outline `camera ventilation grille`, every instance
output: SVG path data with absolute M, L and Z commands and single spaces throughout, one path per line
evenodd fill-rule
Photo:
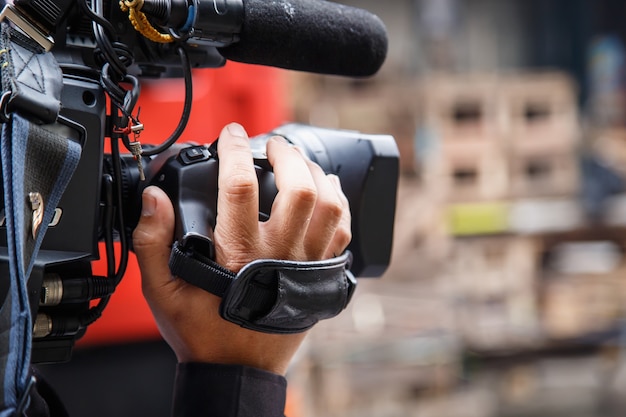
M 61 10 L 53 1 L 41 0 L 33 0 L 32 3 L 33 8 L 37 10 L 41 15 L 43 17 L 47 20 L 51 22 L 55 22 L 59 19 L 61 14 Z

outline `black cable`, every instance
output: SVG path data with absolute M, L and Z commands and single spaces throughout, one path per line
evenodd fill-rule
M 178 45 L 177 51 L 181 60 L 181 65 L 184 77 L 185 91 L 185 97 L 182 115 L 176 128 L 169 138 L 161 144 L 153 148 L 143 152 L 143 156 L 152 156 L 166 150 L 174 144 L 180 137 L 184 131 L 189 120 L 193 99 L 193 92 L 191 67 L 188 56 L 182 45 Z
M 93 32 L 98 46 L 94 52 L 102 66 L 100 73 L 100 84 L 107 93 L 111 101 L 122 113 L 122 118 L 116 121 L 119 128 L 126 128 L 129 124 L 129 119 L 133 119 L 132 112 L 138 99 L 139 81 L 128 73 L 127 69 L 134 61 L 131 49 L 121 42 L 111 42 L 107 35 L 104 31 L 112 28 L 106 19 L 102 16 L 103 10 L 102 0 L 93 0 L 94 9 L 90 16 L 97 16 L 101 18 L 93 21 Z M 122 136 L 125 147 L 130 150 L 129 141 L 126 134 Z M 120 85 L 123 81 L 132 85 L 131 89 L 127 90 Z
M 97 46 L 94 52 L 103 67 L 101 71 L 101 85 L 117 105 L 122 108 L 124 103 L 125 91 L 119 84 L 127 77 L 127 68 L 132 65 L 133 59 L 132 52 L 128 46 L 119 42 L 111 42 L 110 37 L 115 37 L 115 30 L 109 21 L 105 19 L 103 15 L 104 11 L 102 0 L 93 0 L 93 10 L 82 0 L 80 5 L 92 20 L 92 28 Z
M 79 4 L 82 10 L 91 20 L 96 22 L 105 29 L 106 29 L 108 33 L 112 36 L 115 34 L 115 30 L 112 24 L 102 16 L 97 14 L 91 9 L 86 0 L 79 0 Z
M 104 53 L 106 62 L 109 62 L 116 73 L 119 77 L 119 82 L 127 74 L 126 67 L 121 61 L 109 39 L 104 32 L 104 28 L 96 22 L 94 21 L 93 28 L 97 43 Z M 101 16 L 104 19 L 103 15 L 104 11 L 102 0 L 92 0 L 94 8 L 94 14 Z
M 121 158 L 118 139 L 116 138 L 111 138 L 112 161 L 115 179 L 115 194 L 117 210 L 116 214 L 121 250 L 120 259 L 117 273 L 114 279 L 116 285 L 120 282 L 124 275 L 128 264 L 129 252 L 129 248 L 127 236 L 125 228 L 124 215 L 123 210 L 122 179 Z
M 86 14 L 93 19 L 93 30 L 102 64 L 100 83 L 110 97 L 110 114 L 113 121 L 112 127 L 118 124 L 119 112 L 122 112 L 122 124 L 126 125 L 136 103 L 138 82 L 136 78 L 128 79 L 127 67 L 132 64 L 132 53 L 128 47 L 120 43 L 112 43 L 105 32 L 114 37 L 115 32 L 111 24 L 102 15 L 103 8 L 102 0 L 93 0 L 94 11 L 87 5 L 86 0 L 81 0 L 80 3 Z M 122 173 L 119 142 L 121 138 L 126 148 L 129 142 L 127 133 L 111 132 L 111 158 L 113 170 L 113 183 L 105 183 L 108 211 L 104 227 L 108 279 L 112 280 L 112 288 L 116 287 L 124 276 L 129 261 L 129 244 L 125 228 L 121 179 Z M 144 156 L 151 156 L 165 151 L 179 139 L 188 124 L 193 100 L 191 63 L 184 48 L 180 44 L 176 49 L 181 61 L 185 87 L 185 96 L 182 115 L 176 128 L 169 138 L 159 145 L 144 152 Z M 110 294 L 104 297 L 81 318 L 81 325 L 88 326 L 99 318 L 110 300 Z M 117 227 L 121 247 L 119 263 L 116 270 L 116 264 L 113 241 L 114 222 Z M 118 84 L 124 81 L 129 82 L 134 86 L 130 93 Z
M 113 231 L 114 225 L 114 219 L 113 182 L 113 178 L 107 173 L 103 178 L 104 198 L 103 229 L 104 237 L 107 272 L 107 276 L 109 279 L 113 279 L 116 273 L 115 262 Z
M 129 258 L 129 246 L 125 228 L 123 208 L 123 200 L 121 180 L 122 176 L 121 159 L 119 143 L 119 139 L 116 135 L 112 134 L 111 141 L 111 160 L 113 168 L 114 214 L 114 218 L 117 219 L 117 227 L 120 243 L 120 259 L 117 267 L 117 271 L 108 271 L 115 272 L 107 277 L 112 280 L 112 288 L 115 289 L 123 277 L 127 269 Z M 92 307 L 88 311 L 81 319 L 81 325 L 87 326 L 100 318 L 110 299 L 110 294 L 100 299 L 96 306 Z M 117 108 L 111 103 L 110 113 L 113 117 L 117 117 Z M 107 252 L 107 262 L 110 255 Z M 110 227 L 111 233 L 114 227 Z
M 98 46 L 96 52 L 98 52 L 100 56 L 100 60 L 104 63 L 108 64 L 113 71 L 106 70 L 106 75 L 117 83 L 123 79 L 127 72 L 125 64 L 121 62 L 117 53 L 117 52 L 108 38 L 104 35 L 100 26 L 94 24 L 94 33 L 96 36 L 96 42 Z
M 118 85 L 119 81 L 115 81 L 111 79 L 110 75 L 109 68 L 111 68 L 109 63 L 105 62 L 102 67 L 100 74 L 100 84 L 107 93 L 112 102 L 119 108 L 123 108 L 123 103 L 126 92 L 122 87 Z
M 96 9 L 95 11 L 88 5 L 86 0 L 80 0 L 79 4 L 82 10 L 92 21 L 92 28 L 95 39 L 98 46 L 97 51 L 101 54 L 105 56 L 104 61 L 115 61 L 113 64 L 118 72 L 124 73 L 124 65 L 117 61 L 117 55 L 114 50 L 114 49 L 103 30 L 106 30 L 109 36 L 114 37 L 116 33 L 113 26 L 103 15 L 103 6 L 101 1 L 93 1 L 93 5 Z
M 100 82 L 112 101 L 121 110 L 125 121 L 132 116 L 133 105 L 129 107 L 125 101 L 127 92 L 118 84 L 128 78 L 127 68 L 132 64 L 132 53 L 126 46 L 120 43 L 111 43 L 104 31 L 108 31 L 111 36 L 115 32 L 111 24 L 102 16 L 103 8 L 102 0 L 93 0 L 94 11 L 87 5 L 85 0 L 81 0 L 81 5 L 85 11 L 93 20 L 93 29 L 101 59 L 104 63 L 102 69 Z M 183 73 L 185 88 L 185 99 L 182 114 L 178 124 L 173 133 L 162 144 L 143 152 L 144 156 L 151 156 L 163 152 L 173 145 L 180 137 L 188 124 L 193 100 L 191 64 L 184 48 L 180 44 L 176 49 L 181 61 L 181 68 Z M 123 141 L 127 148 L 128 141 Z

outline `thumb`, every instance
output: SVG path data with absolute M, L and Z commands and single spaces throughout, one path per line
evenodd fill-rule
M 174 211 L 168 196 L 158 187 L 150 186 L 145 189 L 142 195 L 142 211 L 138 224 L 133 233 L 133 244 L 141 272 L 144 291 L 167 284 L 171 280 L 171 276 L 168 264 L 174 232 Z

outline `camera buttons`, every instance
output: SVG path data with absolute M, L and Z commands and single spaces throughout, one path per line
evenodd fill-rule
M 185 165 L 189 165 L 195 163 L 208 160 L 211 156 L 208 150 L 203 146 L 196 146 L 184 149 L 180 152 L 179 157 L 180 161 Z

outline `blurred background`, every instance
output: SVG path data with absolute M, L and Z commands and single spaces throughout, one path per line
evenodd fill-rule
M 315 328 L 290 374 L 293 396 L 299 395 L 295 415 L 311 417 L 543 416 L 595 417 L 624 415 L 626 411 L 625 323 L 626 295 L 624 248 L 626 241 L 626 200 L 624 196 L 626 137 L 625 78 L 626 2 L 622 0 L 352 0 L 344 3 L 367 9 L 380 16 L 389 29 L 389 58 L 378 76 L 361 81 L 291 73 L 291 101 L 296 119 L 313 124 L 395 135 L 402 155 L 393 258 L 383 279 L 363 281 L 346 313 Z
M 290 119 L 319 126 L 393 135 L 402 154 L 392 263 L 382 279 L 361 280 L 352 303 L 338 318 L 321 323 L 312 331 L 289 371 L 288 417 L 492 417 L 525 416 L 612 417 L 626 413 L 626 283 L 624 253 L 626 242 L 626 48 L 626 0 L 345 0 L 346 4 L 364 8 L 380 16 L 389 30 L 389 57 L 376 77 L 356 80 L 229 63 L 223 69 L 195 71 L 195 102 L 186 139 L 212 141 L 226 122 L 239 121 L 254 136 Z M 101 320 L 88 330 L 70 363 L 45 369 L 75 415 L 168 415 L 174 359 L 159 337 L 140 294 L 138 273 L 134 264 Z M 182 99 L 182 80 L 147 81 L 142 92 L 144 140 L 157 142 L 178 123 Z

